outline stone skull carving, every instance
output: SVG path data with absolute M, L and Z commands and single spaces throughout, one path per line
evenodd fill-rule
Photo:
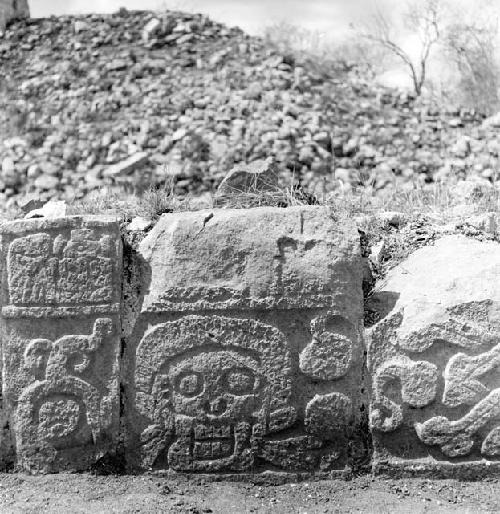
M 291 361 L 283 335 L 275 328 L 253 320 L 195 316 L 186 316 L 180 320 L 155 326 L 146 333 L 137 350 L 136 380 L 138 391 L 136 400 L 139 411 L 153 422 L 142 432 L 143 452 L 143 464 L 153 466 L 162 452 L 166 453 L 169 467 L 181 471 L 196 471 L 205 472 L 225 470 L 242 471 L 252 467 L 260 438 L 269 433 L 284 429 L 295 422 L 296 412 L 290 404 L 291 388 Z
M 251 416 L 253 412 L 261 407 L 258 394 L 264 384 L 264 379 L 258 371 L 259 363 L 251 357 L 234 351 L 205 351 L 184 359 L 170 367 L 172 386 L 172 393 L 173 407 L 176 413 L 203 420 L 221 419 L 227 419 Z
M 251 462 L 250 435 L 251 429 L 257 421 L 262 407 L 262 392 L 265 380 L 259 372 L 259 363 L 251 357 L 235 351 L 214 351 L 202 352 L 184 359 L 170 367 L 172 408 L 176 419 L 176 431 L 178 438 L 169 451 L 169 461 L 173 467 L 183 468 L 187 466 L 203 469 L 205 462 L 218 461 L 217 466 L 213 462 L 206 467 L 211 468 L 232 465 L 237 460 L 244 465 Z

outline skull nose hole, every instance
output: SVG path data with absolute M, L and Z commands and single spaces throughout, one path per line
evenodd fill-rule
M 226 411 L 227 407 L 227 403 L 225 399 L 223 398 L 218 398 L 210 402 L 207 401 L 204 406 L 205 411 L 213 415 L 220 415 L 224 413 Z

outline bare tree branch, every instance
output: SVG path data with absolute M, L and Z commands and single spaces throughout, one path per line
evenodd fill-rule
M 426 80 L 428 62 L 433 48 L 441 40 L 442 0 L 413 0 L 407 7 L 404 17 L 406 28 L 419 37 L 421 44 L 420 52 L 418 60 L 414 60 L 397 42 L 391 30 L 391 22 L 377 6 L 371 21 L 370 28 L 361 34 L 365 38 L 383 47 L 402 61 L 410 75 L 416 95 L 420 95 Z
M 459 95 L 461 103 L 471 106 L 487 114 L 497 112 L 500 105 L 500 69 L 497 57 L 499 26 L 497 16 L 490 16 L 481 20 L 476 18 L 463 21 L 460 17 L 457 22 L 449 26 L 443 40 L 444 48 L 450 60 L 455 66 L 458 76 L 456 83 L 456 91 Z

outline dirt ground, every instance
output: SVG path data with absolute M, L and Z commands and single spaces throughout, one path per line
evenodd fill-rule
M 107 477 L 67 474 L 36 476 L 0 474 L 0 510 L 1 514 L 14 513 L 163 513 L 172 512 L 181 514 L 230 513 L 298 513 L 302 514 L 359 512 L 366 513 L 465 513 L 500 512 L 500 483 L 498 479 L 479 482 L 463 482 L 448 480 L 406 479 L 401 480 L 377 478 L 365 476 L 349 480 L 335 480 L 271 486 L 265 486 L 242 483 L 208 482 L 198 479 L 169 479 L 146 475 L 140 476 L 117 476 Z

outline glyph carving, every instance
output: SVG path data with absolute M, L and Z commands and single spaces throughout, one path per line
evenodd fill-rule
M 54 235 L 47 232 L 37 233 L 14 239 L 9 245 L 7 257 L 9 303 L 16 306 L 60 306 L 69 305 L 106 304 L 112 302 L 116 296 L 113 279 L 117 263 L 116 247 L 110 235 L 98 235 L 94 230 L 86 228 L 71 229 L 69 237 L 62 234 Z
M 481 449 L 481 454 L 486 457 L 500 457 L 500 426 L 497 426 L 488 433 L 482 444 Z
M 338 379 L 346 375 L 353 361 L 354 348 L 357 344 L 358 337 L 354 328 L 348 320 L 340 316 L 328 315 L 316 317 L 311 323 L 312 341 L 301 351 L 299 362 L 301 371 L 312 378 L 320 380 L 333 380 Z
M 500 389 L 495 389 L 483 400 L 478 403 L 471 411 L 461 418 L 456 421 L 450 421 L 448 418 L 441 416 L 434 417 L 421 424 L 417 423 L 415 428 L 419 438 L 426 444 L 439 446 L 444 454 L 450 457 L 463 456 L 469 454 L 474 444 L 473 436 L 490 421 L 500 414 Z M 489 453 L 491 454 L 491 447 L 492 437 L 487 444 Z
M 353 420 L 353 410 L 352 401 L 345 394 L 337 392 L 315 395 L 311 401 L 306 406 L 304 422 L 307 432 L 323 440 L 331 440 L 338 436 L 339 432 L 343 431 L 345 427 L 351 424 Z
M 384 363 L 376 372 L 373 378 L 373 395 L 370 419 L 372 427 L 383 432 L 389 432 L 398 428 L 403 423 L 403 408 L 402 404 L 397 403 L 388 396 L 386 390 L 388 386 L 397 380 L 400 385 L 402 402 L 414 407 L 423 407 L 429 404 L 435 399 L 438 381 L 437 367 L 433 364 L 425 361 L 414 361 L 406 357 L 399 357 Z
M 373 369 L 373 395 L 370 413 L 370 423 L 376 437 L 376 444 L 384 443 L 388 448 L 398 447 L 397 429 L 404 429 L 406 442 L 413 432 L 416 437 L 412 447 L 416 458 L 424 454 L 422 443 L 428 448 L 427 452 L 439 452 L 453 462 L 459 462 L 461 458 L 476 455 L 480 458 L 497 458 L 500 454 L 500 430 L 494 424 L 500 415 L 500 383 L 496 377 L 500 362 L 500 332 L 497 324 L 491 322 L 498 309 L 490 300 L 460 304 L 449 308 L 444 319 L 400 336 L 399 331 L 404 316 L 400 313 L 395 313 L 379 325 L 372 335 L 372 352 L 374 343 L 380 345 L 379 354 L 375 353 L 376 365 Z M 382 438 L 378 433 L 394 433 L 392 441 Z M 415 355 L 424 356 L 427 360 L 416 360 Z
M 484 332 L 479 325 L 472 320 L 451 318 L 441 323 L 432 323 L 421 329 L 406 334 L 398 339 L 399 346 L 406 351 L 421 353 L 428 349 L 437 342 L 444 340 L 455 346 L 472 350 L 482 346 L 486 343 L 491 343 L 495 340 L 492 335 Z
M 453 356 L 448 362 L 446 366 L 444 375 L 445 381 L 445 387 L 443 395 L 443 403 L 450 407 L 455 407 L 461 405 L 473 405 L 479 402 L 489 391 L 487 387 L 480 381 L 482 377 L 500 365 L 500 343 L 492 349 L 477 356 L 469 356 L 463 353 L 459 353 Z
M 442 402 L 445 406 L 456 407 L 463 405 L 470 405 L 474 406 L 466 415 L 455 421 L 451 421 L 446 417 L 439 416 L 434 417 L 423 423 L 415 425 L 418 436 L 426 444 L 439 446 L 445 455 L 455 457 L 469 454 L 474 444 L 474 436 L 485 426 L 500 414 L 500 388 L 495 388 L 491 390 L 480 379 L 499 366 L 500 362 L 500 343 L 488 351 L 476 356 L 469 356 L 463 353 L 459 353 L 450 358 L 445 368 L 444 377 L 444 390 Z M 500 452 L 498 429 L 493 429 L 484 440 L 481 451 L 484 455 L 493 456 Z
M 101 406 L 102 391 L 86 379 L 86 373 L 94 363 L 95 355 L 112 331 L 112 319 L 100 318 L 95 321 L 91 335 L 67 335 L 53 342 L 47 339 L 36 339 L 31 341 L 26 348 L 24 355 L 24 367 L 35 379 L 20 395 L 15 418 L 18 453 L 20 457 L 29 459 L 35 448 L 39 458 L 53 460 L 57 451 L 97 443 L 101 432 L 109 422 L 108 407 L 105 403 Z
M 12 436 L 9 448 L 13 463 L 25 469 L 36 471 L 84 470 L 95 464 L 105 453 L 112 452 L 118 432 L 119 392 L 119 346 L 122 251 L 118 220 L 110 217 L 74 216 L 65 218 L 43 218 L 12 221 L 1 226 L 2 316 L 0 326 L 2 338 L 2 391 L 4 407 Z

